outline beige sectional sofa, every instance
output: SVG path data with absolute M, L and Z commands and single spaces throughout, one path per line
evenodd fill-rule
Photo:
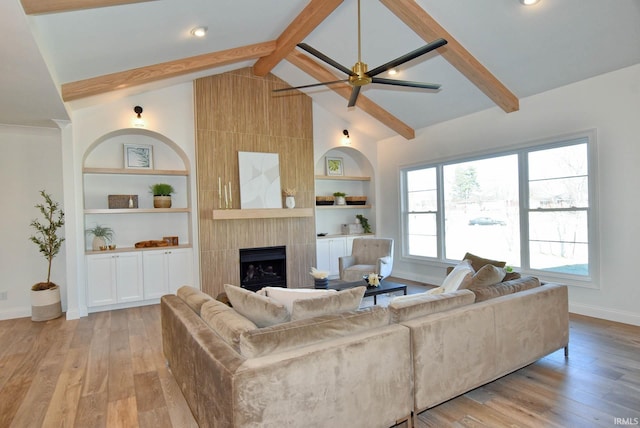
M 164 296 L 161 301 L 163 344 L 168 363 L 200 427 L 388 427 L 407 418 L 410 427 L 413 415 L 527 365 L 552 352 L 568 346 L 568 311 L 567 286 L 558 284 L 540 285 L 536 278 L 520 278 L 487 296 L 487 300 L 476 302 L 474 291 L 466 290 L 436 295 L 421 294 L 397 297 L 386 308 L 378 307 L 319 316 L 255 329 L 232 309 L 189 287 L 183 287 L 178 294 Z M 225 329 L 212 320 L 212 313 L 225 315 Z

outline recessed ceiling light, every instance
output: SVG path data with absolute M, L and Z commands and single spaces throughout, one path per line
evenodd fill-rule
M 390 69 L 388 72 L 389 75 L 393 75 L 397 74 L 397 70 L 395 69 Z
M 531 6 L 536 4 L 541 0 L 520 0 L 521 3 L 526 6 Z
M 208 28 L 206 27 L 196 27 L 191 30 L 191 34 L 196 37 L 198 37 L 200 38 L 205 36 L 207 32 Z

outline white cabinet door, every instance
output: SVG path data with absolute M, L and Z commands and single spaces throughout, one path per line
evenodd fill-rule
M 143 255 L 143 261 L 144 293 L 145 299 L 158 298 L 168 293 L 168 273 L 167 256 L 165 250 L 159 250 L 157 251 L 145 251 Z
M 339 263 L 338 258 L 347 255 L 346 246 L 346 239 L 343 237 L 338 237 L 334 238 L 325 238 L 316 240 L 317 260 L 317 270 L 328 271 L 330 277 L 334 277 L 339 276 Z
M 118 302 L 128 302 L 142 300 L 143 296 L 142 265 L 142 258 L 140 252 L 133 252 L 129 253 L 119 253 L 115 255 L 116 265 L 116 281 Z
M 145 299 L 159 298 L 168 293 L 175 293 L 178 288 L 183 285 L 193 285 L 193 279 L 191 257 L 192 249 L 164 249 L 166 250 L 148 251 L 144 252 L 143 260 L 144 282 L 144 293 Z
M 91 255 L 87 256 L 87 305 L 91 307 L 94 306 L 108 305 L 117 303 L 116 278 L 116 270 L 115 260 L 112 254 L 101 254 L 97 255 Z
M 87 255 L 87 305 L 91 307 L 142 300 L 142 259 L 139 251 L 129 253 L 111 253 Z
M 318 239 L 316 242 L 316 257 L 317 259 L 316 266 L 317 270 L 329 272 L 331 267 L 330 256 L 330 247 L 328 239 Z
M 192 249 L 177 249 L 175 250 L 170 250 L 168 259 L 169 259 L 168 281 L 169 293 L 175 293 L 180 286 L 187 285 L 194 286 L 193 282 Z
M 339 257 L 347 256 L 346 242 L 346 238 L 331 238 L 329 243 L 330 247 L 330 276 L 339 276 Z

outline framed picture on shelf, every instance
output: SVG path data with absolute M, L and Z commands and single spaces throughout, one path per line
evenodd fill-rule
M 149 145 L 133 144 L 124 144 L 124 169 L 153 169 L 153 146 Z
M 343 176 L 344 172 L 343 159 L 339 157 L 330 157 L 326 156 L 326 174 L 329 176 Z

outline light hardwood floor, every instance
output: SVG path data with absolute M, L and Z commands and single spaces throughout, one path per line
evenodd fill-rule
M 92 314 L 79 320 L 67 321 L 63 318 L 41 323 L 32 322 L 29 318 L 0 321 L 0 427 L 195 427 L 195 423 L 177 385 L 165 364 L 161 346 L 159 305 Z M 640 327 L 626 325 L 571 315 L 570 357 L 565 360 L 562 349 L 518 371 L 415 416 L 416 427 L 598 427 L 608 427 L 639 424 L 640 410 Z

